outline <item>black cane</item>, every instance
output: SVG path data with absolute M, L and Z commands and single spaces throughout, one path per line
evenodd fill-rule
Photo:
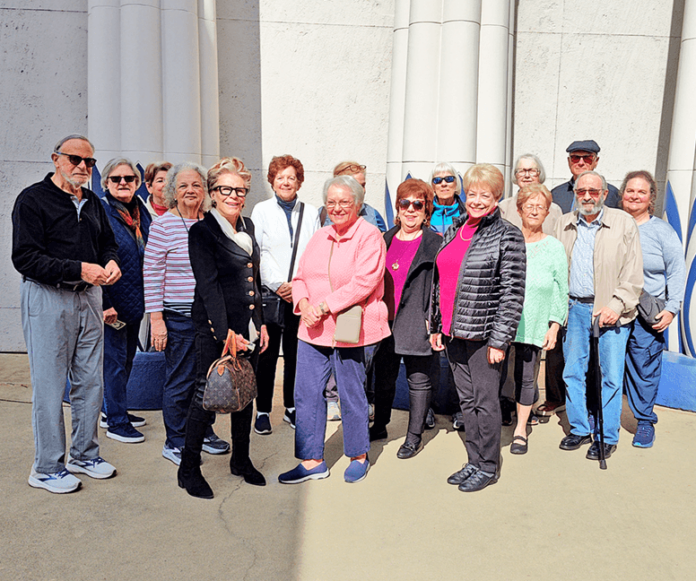
M 599 435 L 600 439 L 599 448 L 599 467 L 603 470 L 607 469 L 604 446 L 603 417 L 602 390 L 602 377 L 599 353 L 599 338 L 600 334 L 599 315 L 594 319 L 593 328 L 592 340 L 594 344 L 594 349 L 596 357 L 595 374 L 595 378 L 597 401 L 597 420 L 599 427 Z

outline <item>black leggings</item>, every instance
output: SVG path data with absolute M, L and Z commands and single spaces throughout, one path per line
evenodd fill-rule
M 512 343 L 515 350 L 514 376 L 515 388 L 515 400 L 518 404 L 526 406 L 532 405 L 535 400 L 535 381 L 538 369 L 537 365 L 541 349 L 533 345 L 518 343 Z

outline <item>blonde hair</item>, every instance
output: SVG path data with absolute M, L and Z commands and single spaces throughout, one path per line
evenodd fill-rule
M 489 164 L 476 164 L 468 169 L 463 178 L 463 188 L 466 193 L 471 185 L 476 184 L 483 184 L 489 187 L 497 202 L 502 197 L 504 190 L 504 179 L 503 175 L 499 169 L 493 165 Z
M 553 200 L 551 192 L 543 184 L 537 183 L 532 183 L 520 189 L 517 198 L 516 205 L 519 210 L 521 210 L 523 205 L 531 198 L 540 194 L 543 195 L 546 201 L 546 209 L 549 209 Z

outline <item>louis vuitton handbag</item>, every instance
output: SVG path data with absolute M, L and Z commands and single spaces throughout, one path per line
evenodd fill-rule
M 208 371 L 202 405 L 205 410 L 221 413 L 228 413 L 242 411 L 257 395 L 257 386 L 255 374 L 248 358 L 237 356 L 237 345 L 234 333 L 229 331 L 221 357 L 212 363 Z

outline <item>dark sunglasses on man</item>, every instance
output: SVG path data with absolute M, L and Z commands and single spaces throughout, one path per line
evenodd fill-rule
M 68 154 L 60 151 L 55 151 L 56 154 L 66 156 L 71 164 L 75 166 L 79 166 L 84 160 L 86 168 L 91 168 L 95 166 L 97 162 L 96 158 L 88 157 L 84 158 L 80 156 L 72 154 Z
M 431 180 L 434 185 L 438 185 L 443 181 L 449 184 L 454 182 L 456 177 L 452 176 L 447 176 L 443 177 L 435 177 Z

